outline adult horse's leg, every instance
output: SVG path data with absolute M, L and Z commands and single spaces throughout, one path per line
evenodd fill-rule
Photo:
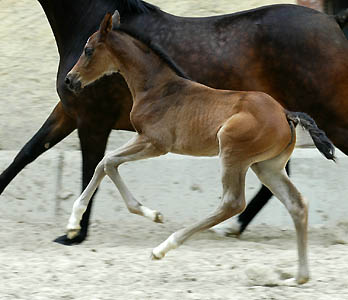
M 229 220 L 222 224 L 214 227 L 211 230 L 221 235 L 228 236 L 238 236 L 242 234 L 249 224 L 253 219 L 269 201 L 273 195 L 272 193 L 266 186 L 262 185 L 261 189 L 258 192 L 248 204 L 244 211 L 240 214 L 237 218 Z M 290 174 L 289 161 L 286 166 L 286 171 L 288 175 Z
M 61 101 L 59 102 L 43 125 L 33 137 L 23 147 L 9 166 L 0 176 L 0 195 L 7 186 L 24 167 L 36 159 L 36 158 L 59 142 L 71 133 L 76 127 L 75 121 L 64 112 Z
M 82 168 L 83 172 L 82 185 L 82 191 L 85 190 L 92 178 L 95 170 L 98 164 L 102 159 L 104 155 L 108 138 L 111 131 L 111 126 L 102 126 L 101 122 L 99 127 L 91 122 L 86 122 L 79 126 L 78 130 L 82 154 Z M 88 232 L 89 221 L 93 202 L 93 198 L 95 194 L 95 190 L 94 190 L 87 208 L 81 220 L 80 225 L 81 229 L 78 235 L 77 235 L 72 239 L 70 239 L 65 235 L 59 237 L 54 240 L 56 242 L 65 245 L 69 245 L 78 244 L 82 242 L 86 239 Z M 98 127 L 97 132 L 95 127 Z

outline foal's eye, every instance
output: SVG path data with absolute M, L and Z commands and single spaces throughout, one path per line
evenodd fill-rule
M 93 48 L 91 48 L 87 47 L 86 49 L 85 47 L 85 56 L 88 57 L 92 56 L 93 52 Z

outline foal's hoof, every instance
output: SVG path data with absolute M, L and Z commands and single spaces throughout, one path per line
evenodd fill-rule
M 309 280 L 309 276 L 304 276 L 306 277 L 302 277 L 296 278 L 297 285 L 298 284 L 304 284 L 308 282 Z
M 163 216 L 160 212 L 156 212 L 155 215 L 154 219 L 153 221 L 157 223 L 163 223 L 164 216 L 163 218 Z
M 308 282 L 310 278 L 308 277 L 310 276 L 306 276 L 304 277 L 290 278 L 285 280 L 284 283 L 287 286 L 295 286 L 304 284 Z
M 165 255 L 158 254 L 156 255 L 153 250 L 150 257 L 152 261 L 153 260 L 161 260 L 164 256 Z

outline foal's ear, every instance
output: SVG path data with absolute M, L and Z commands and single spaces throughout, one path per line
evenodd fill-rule
M 112 17 L 112 29 L 116 29 L 119 28 L 120 24 L 120 15 L 118 11 L 119 10 L 115 10 L 115 11 Z
M 102 22 L 101 23 L 99 30 L 100 37 L 98 38 L 102 41 L 105 40 L 105 39 L 107 35 L 112 29 L 112 17 L 110 13 L 107 13 L 104 18 Z

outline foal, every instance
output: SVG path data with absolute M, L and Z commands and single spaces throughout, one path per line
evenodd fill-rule
M 285 205 L 292 217 L 296 227 L 299 259 L 298 283 L 305 283 L 309 277 L 307 258 L 307 204 L 287 176 L 284 167 L 294 148 L 296 139 L 294 127 L 298 122 L 308 130 L 320 151 L 328 158 L 334 159 L 334 149 L 331 143 L 310 117 L 304 114 L 285 111 L 281 105 L 268 95 L 260 92 L 242 92 L 213 89 L 184 78 L 183 74 L 168 57 L 149 41 L 141 41 L 120 28 L 120 16 L 116 10 L 115 15 L 107 14 L 102 22 L 98 31 L 90 37 L 80 58 L 66 78 L 66 82 L 71 90 L 77 93 L 86 86 L 106 74 L 118 72 L 125 78 L 133 97 L 133 106 L 130 116 L 131 121 L 137 133 L 133 139 L 117 150 L 106 155 L 98 165 L 90 183 L 73 205 L 73 210 L 67 227 L 69 239 L 75 237 L 80 229 L 80 221 L 91 197 L 105 175 L 109 176 L 118 188 L 130 212 L 144 216 L 156 222 L 162 222 L 163 218 L 160 213 L 144 206 L 135 199 L 122 180 L 118 172 L 118 166 L 125 162 L 153 157 L 172 152 L 186 155 L 207 156 L 219 155 L 221 160 L 223 193 L 222 202 L 215 212 L 201 221 L 176 232 L 152 251 L 152 259 L 162 259 L 168 251 L 177 247 L 196 232 L 207 229 L 243 211 L 245 204 L 245 177 L 248 167 L 252 168 L 259 178 Z

